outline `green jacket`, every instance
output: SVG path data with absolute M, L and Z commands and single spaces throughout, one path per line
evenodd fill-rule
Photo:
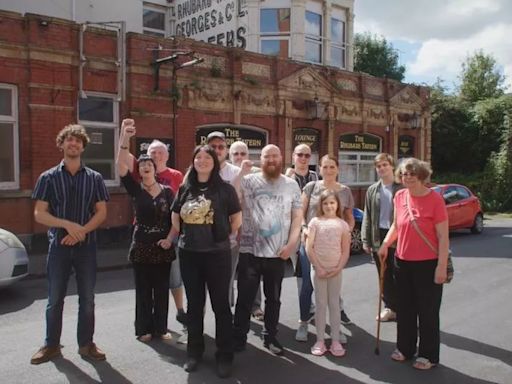
M 366 192 L 365 200 L 364 213 L 361 229 L 361 236 L 363 245 L 370 247 L 375 253 L 380 246 L 383 239 L 380 239 L 379 223 L 380 215 L 380 189 L 382 185 L 382 181 L 380 179 L 379 181 L 371 185 Z M 404 187 L 400 184 L 393 182 L 392 190 L 393 198 L 397 191 Z M 394 210 L 392 208 L 392 215 L 394 214 Z M 393 221 L 393 217 L 391 217 L 391 222 Z

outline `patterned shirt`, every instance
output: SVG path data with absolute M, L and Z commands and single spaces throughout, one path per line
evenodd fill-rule
M 103 180 L 101 174 L 87 167 L 82 164 L 76 175 L 71 175 L 66 169 L 63 160 L 60 164 L 42 173 L 38 179 L 32 195 L 32 199 L 44 201 L 48 203 L 48 210 L 50 214 L 58 218 L 68 220 L 83 226 L 90 220 L 95 213 L 95 204 L 101 201 L 109 201 L 109 195 Z M 61 240 L 68 234 L 64 228 L 58 228 L 50 227 L 48 231 L 49 245 L 60 246 Z M 87 244 L 95 243 L 96 239 L 96 230 L 88 233 L 84 242 Z

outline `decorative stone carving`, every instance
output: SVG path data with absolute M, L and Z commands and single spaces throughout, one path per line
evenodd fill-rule
M 201 87 L 195 88 L 188 88 L 188 104 L 190 108 L 224 111 L 231 111 L 232 109 L 233 96 L 229 88 L 221 84 L 211 83 L 213 84 L 205 84 Z
M 385 111 L 380 107 L 370 107 L 368 113 L 368 118 L 375 120 L 384 120 L 386 115 Z
M 276 101 L 274 95 L 272 91 L 260 90 L 252 90 L 249 92 L 243 91 L 240 97 L 242 104 L 242 109 L 253 112 L 258 113 L 272 114 L 276 113 Z
M 270 77 L 270 66 L 266 65 L 251 63 L 247 62 L 243 62 L 242 65 L 242 72 L 243 74 L 256 76 L 263 77 L 269 79 Z
M 382 84 L 382 83 L 375 81 L 368 81 L 366 85 L 366 92 L 371 95 L 378 96 L 383 96 L 384 94 L 384 88 Z
M 226 59 L 222 57 L 200 54 L 199 56 L 204 59 L 204 61 L 196 65 L 199 67 L 206 68 L 212 68 L 214 65 L 222 71 L 226 71 Z
M 342 104 L 338 109 L 338 114 L 337 118 L 338 120 L 342 120 L 344 118 L 359 118 L 361 115 L 360 109 L 358 105 L 354 104 Z
M 312 76 L 308 74 L 304 74 L 304 75 L 299 77 L 298 82 L 299 87 L 303 88 L 304 89 L 314 90 L 318 89 L 319 86 L 317 82 Z
M 339 89 L 355 92 L 357 92 L 358 88 L 356 82 L 348 79 L 339 79 L 336 83 Z

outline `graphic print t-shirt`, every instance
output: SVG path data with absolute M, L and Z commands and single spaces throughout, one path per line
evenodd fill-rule
M 278 257 L 277 253 L 288 241 L 291 226 L 292 210 L 302 208 L 301 201 L 301 191 L 295 180 L 282 175 L 276 181 L 267 181 L 262 173 L 246 175 L 242 180 L 241 187 L 243 198 L 242 210 L 243 220 L 240 242 L 240 252 L 249 253 L 259 257 Z
M 214 236 L 214 221 L 219 220 L 230 222 L 228 217 L 240 211 L 240 207 L 237 195 L 235 189 L 227 183 L 223 183 L 221 188 L 217 191 L 212 191 L 206 187 L 201 190 L 197 193 L 180 189 L 180 195 L 176 198 L 172 208 L 172 212 L 179 213 L 181 220 L 180 236 L 178 243 L 179 248 L 202 252 L 207 252 L 222 249 L 230 249 L 230 243 L 228 237 L 224 241 L 216 242 Z M 218 211 L 213 207 L 220 207 Z

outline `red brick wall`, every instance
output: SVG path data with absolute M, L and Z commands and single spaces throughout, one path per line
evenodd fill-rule
M 20 191 L 0 191 L 0 227 L 22 234 L 42 232 L 46 229 L 34 223 L 32 217 L 33 202 L 28 198 L 35 182 L 41 172 L 55 165 L 61 158 L 55 144 L 56 133 L 64 126 L 77 120 L 77 104 L 79 75 L 79 25 L 63 20 L 51 18 L 47 26 L 40 26 L 38 15 L 21 15 L 0 11 L 0 83 L 17 84 L 19 96 Z M 225 59 L 226 66 L 218 80 L 236 86 L 243 83 L 242 61 L 271 66 L 270 79 L 258 78 L 258 87 L 268 87 L 274 89 L 280 80 L 310 65 L 265 56 L 236 49 L 223 48 L 185 39 L 160 39 L 128 32 L 126 38 L 127 60 L 127 99 L 119 105 L 120 119 L 130 116 L 136 118 L 137 134 L 144 137 L 172 138 L 172 102 L 169 91 L 172 85 L 170 66 L 161 65 L 159 88 L 155 93 L 152 69 L 153 50 L 159 44 L 165 49 L 177 48 L 195 50 L 198 55 L 217 56 Z M 83 76 L 84 90 L 117 94 L 116 65 L 117 47 L 114 33 L 88 27 L 84 35 L 84 51 L 87 58 Z M 183 171 L 188 167 L 195 142 L 195 128 L 200 125 L 220 123 L 233 123 L 233 112 L 201 111 L 190 109 L 188 96 L 182 92 L 178 116 L 177 168 Z M 327 153 L 330 149 L 336 153 L 340 134 L 363 132 L 362 125 L 337 122 L 334 127 L 334 148 L 327 148 L 328 126 L 327 120 L 293 119 L 292 128 L 312 127 L 321 133 L 320 154 Z M 274 115 L 242 114 L 240 123 L 267 129 L 270 142 L 285 150 L 285 117 Z M 112 198 L 108 206 L 108 218 L 102 227 L 113 227 L 130 224 L 132 219 L 130 201 L 120 187 L 110 188 Z M 387 93 L 381 98 L 341 89 L 338 94 L 351 100 L 376 99 L 383 103 L 406 85 L 383 79 L 372 79 L 383 82 Z M 361 90 L 367 76 L 319 67 L 312 67 L 329 82 L 344 77 L 357 82 Z M 180 86 L 190 83 L 191 75 L 199 79 L 211 77 L 210 68 L 198 66 L 178 72 Z M 384 149 L 389 148 L 389 138 L 380 127 L 367 126 L 365 131 L 383 137 Z M 365 188 L 353 190 L 357 206 L 361 203 Z M 425 100 L 428 96 L 428 91 L 419 87 L 416 93 Z M 160 51 L 159 57 L 170 55 L 170 51 Z

